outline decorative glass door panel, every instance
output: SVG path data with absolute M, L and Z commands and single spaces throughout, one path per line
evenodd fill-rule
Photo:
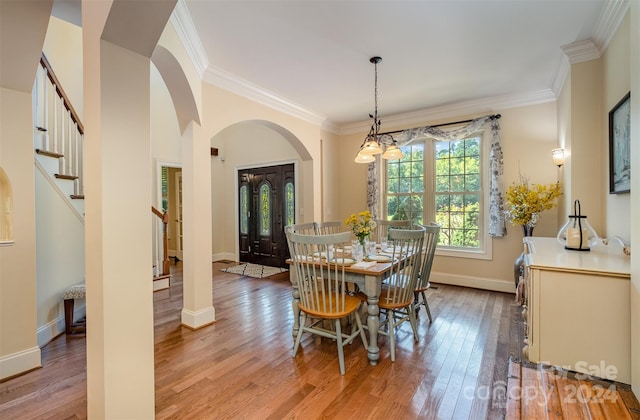
M 289 255 L 284 228 L 288 224 L 294 219 L 295 212 L 294 181 L 294 164 L 238 170 L 239 237 L 239 261 L 281 267 L 286 266 L 285 261 Z

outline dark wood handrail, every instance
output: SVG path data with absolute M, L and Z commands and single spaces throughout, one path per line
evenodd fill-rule
M 162 275 L 170 275 L 170 263 L 168 253 L 168 228 L 169 216 L 168 212 L 161 212 L 157 209 L 155 207 L 151 206 L 152 213 L 161 219 L 163 224 L 163 258 Z
M 46 69 L 48 77 L 51 82 L 55 87 L 58 94 L 63 100 L 64 105 L 66 109 L 70 112 L 72 120 L 77 124 L 78 130 L 81 134 L 84 134 L 84 129 L 79 117 L 77 113 L 73 107 L 68 97 L 62 88 L 59 81 L 55 75 L 52 68 L 45 55 L 42 52 L 40 63 L 42 67 Z

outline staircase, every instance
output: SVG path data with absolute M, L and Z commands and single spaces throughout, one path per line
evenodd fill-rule
M 42 54 L 33 90 L 34 113 L 33 111 L 34 132 L 35 166 L 49 182 L 54 190 L 65 200 L 77 217 L 84 221 L 83 145 L 84 135 L 84 128 L 68 97 L 62 88 L 59 81 L 44 54 Z M 167 245 L 167 233 L 168 214 L 152 207 L 153 261 L 152 274 L 155 291 L 169 288 L 171 279 Z
M 40 66 L 37 72 L 33 92 L 34 116 L 34 133 L 35 165 L 48 179 L 56 191 L 64 197 L 78 217 L 84 220 L 84 198 L 82 172 L 82 152 L 84 128 L 77 114 L 59 82 L 46 58 L 43 53 L 40 62 Z

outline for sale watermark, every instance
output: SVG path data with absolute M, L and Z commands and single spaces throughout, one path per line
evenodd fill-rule
M 561 404 L 592 403 L 616 403 L 619 396 L 616 383 L 611 381 L 617 377 L 618 369 L 612 365 L 607 365 L 604 360 L 597 364 L 590 364 L 585 361 L 580 361 L 572 366 L 563 366 L 539 365 L 535 367 L 540 375 L 547 373 L 551 374 L 548 381 L 544 384 L 521 384 L 519 377 L 511 378 L 507 381 L 496 381 L 490 384 L 475 386 L 471 385 L 463 388 L 463 398 L 490 401 L 494 407 L 504 408 L 508 400 L 518 401 L 522 404 L 544 406 L 557 394 Z M 579 382 L 593 379 L 597 381 Z M 598 380 L 604 377 L 608 380 Z

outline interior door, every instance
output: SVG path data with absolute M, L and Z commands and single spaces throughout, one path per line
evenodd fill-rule
M 284 267 L 289 254 L 284 229 L 287 224 L 292 223 L 295 214 L 294 185 L 294 168 L 293 164 L 238 170 L 239 230 L 239 255 L 240 261 L 271 266 Z

